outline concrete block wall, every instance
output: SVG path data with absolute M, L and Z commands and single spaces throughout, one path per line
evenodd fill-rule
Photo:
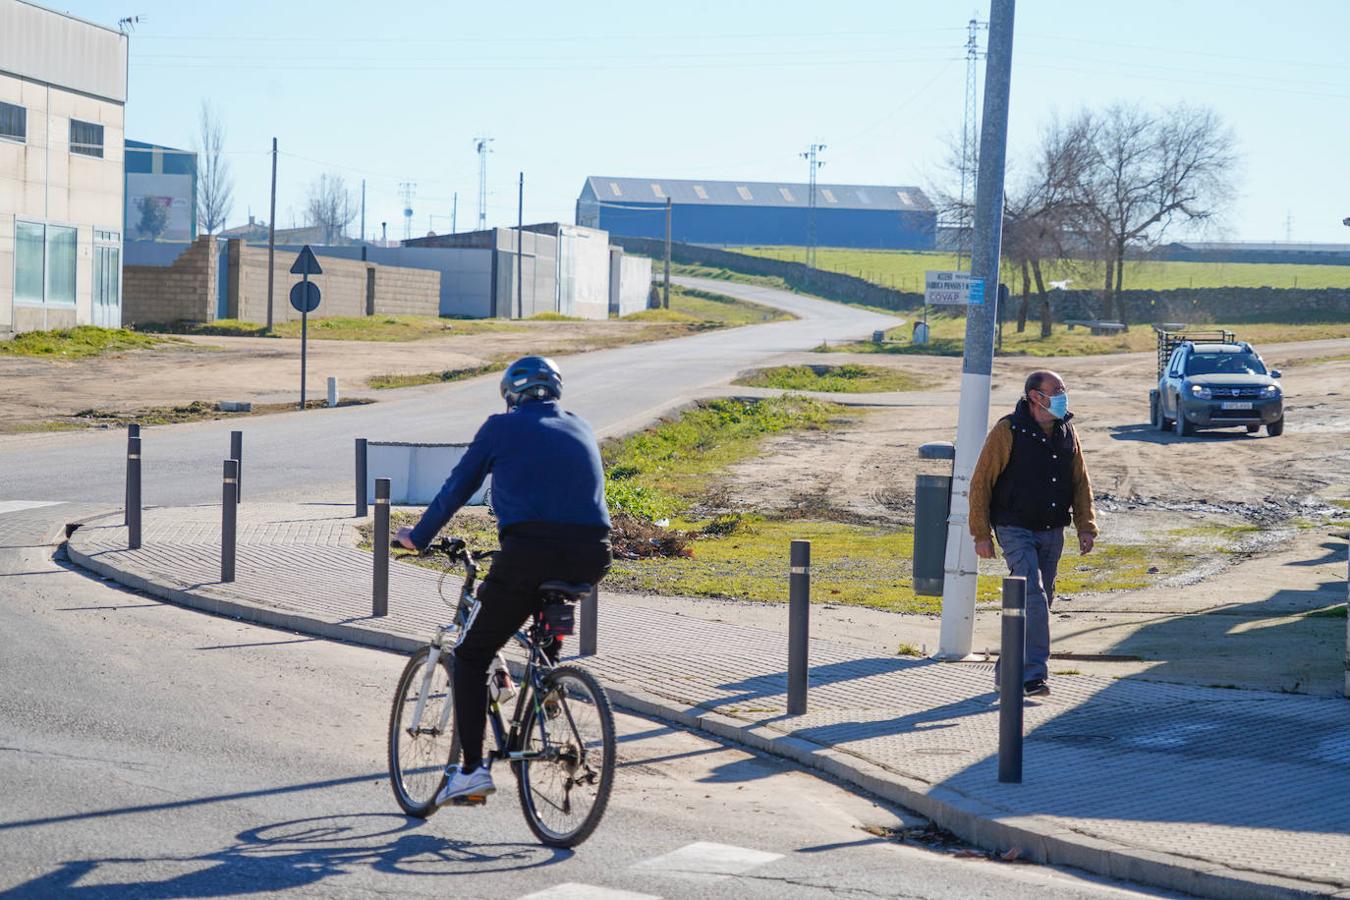
M 123 323 L 128 326 L 179 321 L 206 322 L 215 320 L 218 270 L 218 255 L 213 237 L 201 236 L 192 244 L 169 266 L 127 265 L 123 267 Z
M 393 267 L 370 264 L 370 268 L 373 273 L 373 314 L 402 315 L 435 316 L 440 314 L 441 273 L 435 270 Z
M 367 315 L 367 263 L 336 259 L 322 259 L 320 264 L 324 272 L 309 279 L 318 285 L 321 293 L 321 306 L 310 316 L 314 318 L 335 317 L 358 317 Z M 240 250 L 239 292 L 237 298 L 231 297 L 231 314 L 244 321 L 263 323 L 267 322 L 268 254 L 266 247 L 255 247 L 244 244 Z M 291 254 L 276 253 L 273 265 L 273 323 L 281 323 L 300 319 L 302 315 L 290 305 L 289 296 L 292 286 L 302 279 L 289 271 L 295 260 Z

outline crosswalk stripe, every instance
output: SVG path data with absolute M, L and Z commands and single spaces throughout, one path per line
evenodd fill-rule
M 715 878 L 724 878 L 740 874 L 782 858 L 782 854 L 778 854 L 711 842 L 696 842 L 666 854 L 634 864 L 631 869 L 675 875 L 691 875 Z
M 0 500 L 0 514 L 15 512 L 30 509 L 59 505 L 61 501 L 35 501 L 13 500 L 6 501 Z
M 655 895 L 611 889 L 585 884 L 568 882 L 537 892 L 526 895 L 519 900 L 661 900 Z

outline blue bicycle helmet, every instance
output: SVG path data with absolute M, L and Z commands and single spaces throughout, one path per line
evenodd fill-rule
M 525 356 L 512 363 L 506 370 L 501 381 L 500 390 L 509 410 L 524 400 L 560 400 L 562 393 L 562 376 L 556 364 L 549 358 L 537 356 Z

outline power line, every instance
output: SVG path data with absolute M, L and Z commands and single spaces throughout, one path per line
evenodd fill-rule
M 416 185 L 411 182 L 401 182 L 399 188 L 403 203 L 404 229 L 404 240 L 410 240 L 412 236 L 412 219 L 413 215 L 412 200 Z
M 826 149 L 826 145 L 813 143 L 808 150 L 799 154 L 804 159 L 808 161 L 809 174 L 808 201 L 808 227 L 807 266 L 814 269 L 816 265 L 816 246 L 817 242 L 816 221 L 816 193 L 817 171 L 825 163 L 818 159 L 819 152 Z
M 979 53 L 978 34 L 982 27 L 987 29 L 988 23 L 972 18 L 967 24 L 966 61 L 966 75 L 960 167 L 960 204 L 958 208 L 958 224 L 956 266 L 959 271 L 966 240 L 970 231 L 970 211 L 966 202 L 968 192 L 973 192 L 975 176 L 978 166 L 977 74 Z
M 487 212 L 487 156 L 491 151 L 489 145 L 494 139 L 490 137 L 475 137 L 474 140 L 479 161 L 478 231 L 486 230 Z

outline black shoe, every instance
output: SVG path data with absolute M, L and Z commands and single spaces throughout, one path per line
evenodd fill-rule
M 1034 679 L 1024 683 L 1024 692 L 1025 696 L 1045 696 L 1050 694 L 1050 690 L 1044 679 Z

